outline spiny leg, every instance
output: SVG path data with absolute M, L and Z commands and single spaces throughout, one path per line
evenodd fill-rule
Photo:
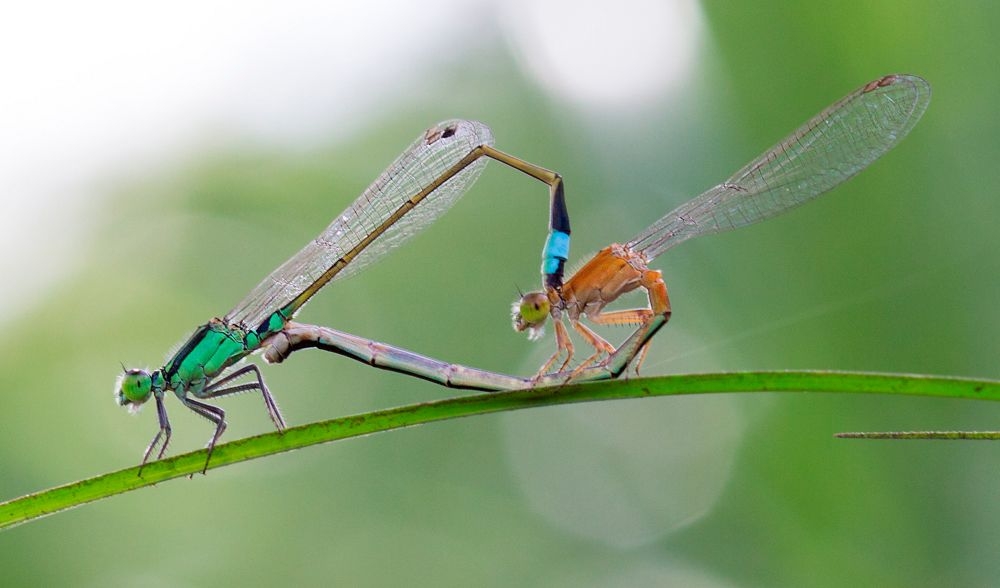
M 631 361 L 638 355 L 639 358 L 634 367 L 634 372 L 638 376 L 639 370 L 647 355 L 652 338 L 660 328 L 668 322 L 672 314 L 672 310 L 666 285 L 659 270 L 646 270 L 643 274 L 640 286 L 647 290 L 650 307 L 646 309 L 635 309 L 631 311 L 644 316 L 635 332 L 646 331 L 640 338 L 638 344 L 630 349 L 625 349 L 625 344 L 620 347 L 603 362 L 602 366 L 607 367 L 615 377 L 625 370 Z M 609 313 L 603 317 L 611 316 L 614 320 L 614 313 Z M 626 343 L 633 341 L 631 336 Z
M 137 475 L 141 475 L 142 469 L 147 462 L 153 450 L 162 437 L 163 439 L 163 444 L 157 456 L 157 460 L 161 459 L 165 453 L 171 437 L 171 428 L 162 397 L 157 394 L 155 398 L 160 429 L 145 450 Z
M 641 325 L 647 322 L 654 314 L 648 307 L 639 309 L 628 309 L 587 315 L 589 320 L 602 326 Z M 616 351 L 615 347 L 581 323 L 573 325 L 597 351 L 578 367 L 574 374 L 596 362 L 604 354 L 610 355 Z
M 640 368 L 647 356 L 650 346 L 650 341 L 648 341 L 643 345 L 642 345 L 639 352 L 637 356 L 638 358 L 635 362 L 633 369 L 635 375 L 638 376 Z
M 593 315 L 588 315 L 588 319 L 597 324 L 605 326 L 630 325 L 639 325 L 647 321 L 655 313 L 649 308 L 641 308 L 639 309 L 629 309 L 600 313 Z
M 648 326 L 655 316 L 660 316 L 664 325 L 671 318 L 672 311 L 667 288 L 659 270 L 647 270 L 643 275 L 642 285 L 647 291 L 651 313 L 643 323 Z M 639 358 L 634 367 L 634 373 L 638 376 L 640 368 L 648 353 L 652 335 L 661 327 L 655 327 L 646 342 L 639 348 Z
M 254 390 L 259 390 L 262 395 L 270 417 L 278 430 L 284 430 L 286 425 L 273 397 L 265 384 L 259 369 L 255 364 L 249 364 L 234 371 L 215 381 L 197 396 L 204 398 L 215 398 L 235 393 Z M 225 385 L 246 374 L 252 372 L 257 382 L 229 386 Z
M 573 374 L 578 373 L 580 369 L 584 368 L 594 363 L 601 355 L 613 353 L 616 348 L 578 320 L 572 320 L 571 323 L 575 330 L 595 349 L 595 353 L 583 361 L 580 366 L 573 371 Z
M 207 453 L 204 467 L 202 473 L 205 474 L 216 444 L 226 428 L 225 417 L 225 413 L 223 409 L 203 403 L 190 398 L 184 397 L 180 401 L 191 410 L 210 421 L 216 425 L 216 429 L 207 446 Z
M 644 270 L 640 277 L 639 286 L 646 290 L 650 307 L 587 314 L 588 319 L 595 323 L 603 326 L 624 325 L 639 325 L 635 333 L 649 328 L 655 317 L 663 317 L 663 323 L 670 319 L 671 312 L 669 298 L 665 284 L 662 279 L 662 273 L 657 270 Z M 639 359 L 635 366 L 636 375 L 647 354 L 652 336 L 663 324 L 656 326 L 648 336 L 643 336 L 640 344 L 627 352 L 623 360 L 620 352 L 625 345 L 632 341 L 632 336 L 617 350 L 605 340 L 581 323 L 575 323 L 574 327 L 596 349 L 596 353 L 583 362 L 572 374 L 571 379 L 577 376 L 597 360 L 602 354 L 607 353 L 608 357 L 597 365 L 606 366 L 615 358 L 616 363 L 621 363 L 623 369 L 638 355 Z M 621 372 L 617 370 L 615 377 Z
M 595 370 L 606 372 L 612 379 L 617 378 L 629 365 L 632 361 L 649 343 L 662 326 L 668 321 L 669 315 L 653 315 L 648 323 L 639 326 L 620 347 L 599 365 L 581 372 L 581 376 L 594 378 L 588 372 Z
M 567 355 L 557 372 L 563 371 L 570 361 L 574 352 L 574 347 L 567 331 L 561 320 L 556 319 L 554 322 L 554 328 L 556 336 L 557 349 L 543 365 L 536 374 L 532 380 L 535 381 L 547 374 L 554 373 L 549 371 L 551 367 L 565 349 Z

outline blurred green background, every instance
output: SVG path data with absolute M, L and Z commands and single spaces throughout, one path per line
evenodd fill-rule
M 135 464 L 157 427 L 151 406 L 133 419 L 112 402 L 112 382 L 124 365 L 156 367 L 199 324 L 224 313 L 270 271 L 319 232 L 424 128 L 447 117 L 476 118 L 492 126 L 499 148 L 560 172 L 566 177 L 576 260 L 612 241 L 626 239 L 668 210 L 716 183 L 827 105 L 874 77 L 893 72 L 917 73 L 930 81 L 935 94 L 924 120 L 900 146 L 862 175 L 814 204 L 757 227 L 689 242 L 656 261 L 670 288 L 675 316 L 653 345 L 644 373 L 801 368 L 910 372 L 1000 378 L 1000 254 L 1000 166 L 998 5 L 989 2 L 745 3 L 632 2 L 590 6 L 576 2 L 435 3 L 431 18 L 414 18 L 386 3 L 378 17 L 354 22 L 347 5 L 311 19 L 311 30 L 331 29 L 290 64 L 278 58 L 310 14 L 303 5 L 300 19 L 265 21 L 238 52 L 207 47 L 200 59 L 246 65 L 243 80 L 280 70 L 322 72 L 339 33 L 384 38 L 408 30 L 404 44 L 376 54 L 364 42 L 335 60 L 371 59 L 360 79 L 316 78 L 268 94 L 207 92 L 224 113 L 272 109 L 263 130 L 206 115 L 164 155 L 129 156 L 160 136 L 136 123 L 172 99 L 205 90 L 194 82 L 126 104 L 113 86 L 96 91 L 109 110 L 49 136 L 20 138 L 89 158 L 86 129 L 108 124 L 120 148 L 95 178 L 61 183 L 58 192 L 87 194 L 73 203 L 41 201 L 42 215 L 18 217 L 19 189 L 67 170 L 55 164 L 1 195 L 21 237 L 4 247 L 6 314 L 0 366 L 4 413 L 0 418 L 0 496 L 4 499 Z M 912 398 L 756 395 L 634 401 L 553 408 L 443 423 L 295 452 L 149 488 L 56 515 L 0 534 L 3 585 L 179 586 L 337 582 L 341 585 L 610 586 L 984 586 L 1000 584 L 1000 444 L 837 441 L 831 434 L 845 430 L 1000 428 L 1000 405 Z M 510 330 L 508 308 L 518 288 L 534 287 L 545 226 L 545 188 L 493 163 L 471 192 L 447 216 L 381 263 L 320 293 L 300 318 L 453 361 L 510 373 L 531 374 L 552 349 L 552 335 L 534 344 Z M 263 371 L 290 425 L 452 395 L 449 390 L 319 352 L 305 352 Z M 164 21 L 135 7 L 111 6 L 132 45 L 110 48 L 108 55 L 181 52 L 182 39 L 145 31 L 227 14 L 188 7 Z M 220 401 L 230 424 L 224 441 L 270 430 L 259 396 Z M 176 453 L 200 448 L 211 432 L 208 425 L 168 398 Z M 51 114 L 73 108 L 71 83 L 46 93 Z M 83 49 L 54 41 L 53 55 L 73 62 L 82 84 L 91 72 L 72 56 Z M 13 26 L 38 32 L 40 51 L 60 14 Z M 151 73 L 140 70 L 121 75 L 120 88 L 150 83 Z M 86 12 L 78 25 L 94 27 L 102 15 Z M 265 126 L 300 130 L 281 136 Z

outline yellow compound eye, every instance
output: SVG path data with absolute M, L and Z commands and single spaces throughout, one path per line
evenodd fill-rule
M 550 307 L 550 303 L 546 295 L 540 292 L 533 292 L 525 295 L 521 298 L 518 310 L 519 314 L 528 326 L 543 323 L 549 315 Z
M 536 340 L 541 337 L 544 331 L 543 327 L 551 309 L 551 305 L 547 296 L 541 292 L 532 292 L 524 295 L 512 305 L 512 322 L 514 330 L 518 332 L 529 330 L 529 340 Z

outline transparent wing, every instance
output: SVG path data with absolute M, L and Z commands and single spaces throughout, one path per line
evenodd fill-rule
M 785 139 L 734 174 L 730 179 L 671 211 L 628 243 L 629 247 L 651 260 L 673 246 L 698 235 L 720 232 L 752 224 L 772 217 L 815 198 L 855 175 L 892 148 L 914 127 L 928 106 L 931 93 L 929 84 L 920 77 L 909 75 L 890 75 L 869 83 L 827 108 Z
M 423 134 L 405 151 L 344 211 L 316 238 L 267 277 L 224 318 L 227 323 L 253 328 L 279 308 L 291 314 L 298 310 L 315 291 L 328 281 L 352 275 L 420 231 L 439 217 L 458 200 L 478 177 L 486 163 L 485 157 L 474 161 L 409 208 L 408 204 L 478 147 L 493 144 L 493 135 L 486 125 L 475 121 L 453 120 L 440 123 Z

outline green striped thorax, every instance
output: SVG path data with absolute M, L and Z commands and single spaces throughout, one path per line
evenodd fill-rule
M 118 404 L 135 411 L 153 395 L 161 395 L 167 390 L 174 390 L 179 396 L 191 393 L 198 397 L 212 379 L 260 347 L 262 341 L 282 328 L 287 319 L 281 311 L 276 311 L 262 322 L 257 329 L 246 329 L 215 319 L 199 327 L 162 368 L 151 372 L 144 369 L 127 369 L 120 375 L 116 384 L 115 397 Z

